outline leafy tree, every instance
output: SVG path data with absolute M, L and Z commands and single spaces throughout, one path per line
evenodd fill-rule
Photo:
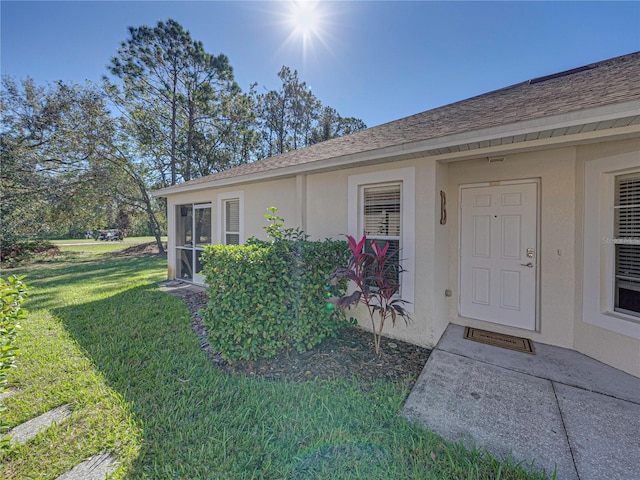
M 261 142 L 258 153 L 259 157 L 263 158 L 280 154 L 367 128 L 362 120 L 352 117 L 341 117 L 333 107 L 323 107 L 306 83 L 299 80 L 297 71 L 283 65 L 278 75 L 282 86 L 277 90 L 270 90 L 262 94 L 256 95 L 256 103 L 258 107 L 258 120 Z
M 275 91 L 270 91 L 258 96 L 259 113 L 261 130 L 261 146 L 260 157 L 265 158 L 284 153 L 290 149 L 286 144 L 286 99 L 283 94 Z
M 309 143 L 314 144 L 334 138 L 350 134 L 367 128 L 363 121 L 354 117 L 341 117 L 333 107 L 323 107 L 317 123 L 311 134 Z
M 31 78 L 18 83 L 10 77 L 2 77 L 2 92 L 0 137 L 2 164 L 2 200 L 0 206 L 1 235 L 4 241 L 52 231 L 58 219 L 73 213 L 79 222 L 95 223 L 100 215 L 97 209 L 87 207 L 106 193 L 107 187 L 117 176 L 109 169 L 95 161 L 97 157 L 97 136 L 103 127 L 104 113 L 100 93 L 91 87 L 69 86 L 59 82 L 53 85 L 37 86 Z
M 153 27 L 129 27 L 129 39 L 122 43 L 109 68 L 111 74 L 121 81 L 119 86 L 112 84 L 109 90 L 113 100 L 126 115 L 132 137 L 138 144 L 138 149 L 154 160 L 154 167 L 162 176 L 160 186 L 169 185 L 236 165 L 241 157 L 236 156 L 237 145 L 250 136 L 245 119 L 251 117 L 246 98 L 241 97 L 240 89 L 233 80 L 233 72 L 227 57 L 222 54 L 215 56 L 206 52 L 201 42 L 192 40 L 190 33 L 174 20 L 170 19 Z
M 31 79 L 16 81 L 8 77 L 2 79 L 0 134 L 0 157 L 2 164 L 0 203 L 0 238 L 3 242 L 29 236 L 74 235 L 95 227 L 113 227 L 117 224 L 139 225 L 143 216 L 162 251 L 161 233 L 164 222 L 161 202 L 148 194 L 151 190 L 217 172 L 261 158 L 279 154 L 364 128 L 362 120 L 341 117 L 334 109 L 323 107 L 306 83 L 299 80 L 297 71 L 284 66 L 278 74 L 282 86 L 278 89 L 258 95 L 256 83 L 244 94 L 234 80 L 229 60 L 224 54 L 212 55 L 177 22 L 170 19 L 155 26 L 130 27 L 128 39 L 122 43 L 108 68 L 115 80 L 104 79 L 103 86 L 55 84 L 38 85 Z
M 281 82 L 280 90 L 272 90 L 258 96 L 259 114 L 261 120 L 263 147 L 263 156 L 271 156 L 281 154 L 305 146 L 306 142 L 302 141 L 310 130 L 311 121 L 313 120 L 318 102 L 305 83 L 299 81 L 297 71 L 293 71 L 284 65 L 278 74 Z
M 104 92 L 92 85 L 67 85 L 61 82 L 46 86 L 36 86 L 34 80 L 28 79 L 19 83 L 8 77 L 2 79 L 2 124 L 1 135 L 2 173 L 1 232 L 3 244 L 20 238 L 51 233 L 80 233 L 93 226 L 114 226 L 119 212 L 126 211 L 130 215 L 148 215 L 150 228 L 156 235 L 160 246 L 160 231 L 155 202 L 148 193 L 148 179 L 146 172 L 129 149 L 127 133 L 108 108 Z M 67 225 L 69 232 L 61 232 L 62 225 Z

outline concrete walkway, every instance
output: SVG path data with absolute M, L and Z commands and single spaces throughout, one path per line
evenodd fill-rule
M 159 284 L 159 290 L 169 294 L 175 296 L 183 298 L 189 295 L 196 293 L 200 293 L 206 291 L 206 287 L 194 284 L 188 282 L 184 282 L 177 280 L 166 280 Z
M 640 480 L 640 380 L 572 350 L 536 343 L 536 355 L 517 352 L 463 339 L 464 328 L 451 324 L 432 353 L 405 405 L 403 415 L 455 443 L 462 438 L 500 458 L 512 454 L 515 461 L 534 462 L 534 469 L 545 469 L 549 475 L 556 469 L 558 480 Z

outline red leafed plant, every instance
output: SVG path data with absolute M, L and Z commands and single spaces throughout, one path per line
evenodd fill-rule
M 387 241 L 383 248 L 375 240 L 370 241 L 370 250 L 366 250 L 366 234 L 358 242 L 351 236 L 347 235 L 351 256 L 347 266 L 338 266 L 329 277 L 334 281 L 345 279 L 352 281 L 356 289 L 352 294 L 337 298 L 331 300 L 338 308 L 345 309 L 360 303 L 366 306 L 370 317 L 374 339 L 374 346 L 376 354 L 380 355 L 380 343 L 385 321 L 390 318 L 394 326 L 398 316 L 404 319 L 407 324 L 410 318 L 408 311 L 403 307 L 407 302 L 398 297 L 400 283 L 394 279 L 399 278 L 400 269 L 399 262 L 388 262 L 392 255 L 398 255 L 400 252 L 389 252 L 389 245 Z

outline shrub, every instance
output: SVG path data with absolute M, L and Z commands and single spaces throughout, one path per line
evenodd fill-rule
M 60 252 L 58 247 L 46 240 L 18 241 L 9 241 L 5 239 L 0 239 L 0 261 L 10 267 L 21 262 L 28 260 L 38 255 L 54 255 Z
M 299 227 L 293 228 L 284 228 L 284 218 L 277 214 L 278 208 L 276 207 L 270 207 L 266 209 L 270 212 L 264 216 L 269 222 L 269 224 L 263 228 L 267 234 L 274 242 L 280 240 L 305 241 L 310 237 L 302 231 Z
M 344 315 L 329 302 L 328 297 L 344 295 L 346 282 L 330 285 L 327 278 L 336 265 L 346 262 L 348 251 L 345 241 L 326 240 L 321 242 L 280 239 L 268 242 L 251 239 L 246 245 L 238 246 L 213 245 L 206 248 L 202 256 L 210 301 L 201 315 L 209 331 L 210 345 L 229 361 L 273 356 L 280 350 L 293 347 L 300 351 L 310 349 L 327 337 L 336 335 L 340 328 L 347 324 Z
M 0 395 L 4 392 L 6 388 L 8 372 L 15 367 L 15 358 L 18 352 L 15 342 L 17 333 L 20 328 L 19 321 L 28 313 L 20 307 L 24 301 L 27 294 L 27 287 L 23 282 L 23 277 L 10 277 L 6 280 L 0 278 L 0 300 L 1 304 L 0 317 Z M 9 448 L 9 439 L 5 437 L 0 442 L 0 450 Z M 0 434 L 3 434 L 9 429 L 2 419 L 0 422 Z M 4 411 L 6 407 L 0 404 L 0 412 Z
M 397 296 L 400 286 L 398 282 L 393 280 L 401 267 L 387 260 L 393 257 L 398 256 L 400 252 L 389 252 L 389 241 L 382 248 L 376 241 L 370 240 L 370 251 L 366 250 L 366 235 L 358 242 L 351 236 L 347 236 L 349 248 L 351 255 L 346 266 L 337 266 L 330 276 L 331 281 L 341 282 L 346 279 L 352 282 L 356 288 L 352 294 L 330 299 L 342 310 L 359 303 L 366 306 L 371 321 L 375 353 L 380 355 L 380 343 L 385 321 L 390 317 L 394 326 L 396 319 L 399 315 L 406 323 L 410 320 L 409 312 L 403 307 L 407 302 Z M 376 315 L 378 319 L 377 326 L 375 319 Z

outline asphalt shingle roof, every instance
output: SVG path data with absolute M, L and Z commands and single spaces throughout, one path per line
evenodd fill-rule
M 290 166 L 301 165 L 323 160 L 426 140 L 560 114 L 640 99 L 640 51 L 630 54 L 524 82 L 367 129 L 347 136 L 341 137 L 196 179 L 164 189 L 163 193 L 170 193 L 172 189 L 263 172 Z

